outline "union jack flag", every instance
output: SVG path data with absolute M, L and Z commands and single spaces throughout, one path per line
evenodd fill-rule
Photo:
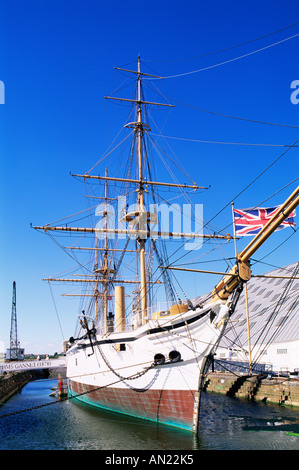
M 236 231 L 236 235 L 241 236 L 253 236 L 259 233 L 260 231 L 278 210 L 280 206 L 276 206 L 271 208 L 239 209 L 234 209 L 235 227 Z M 289 216 L 275 231 L 292 226 L 295 226 L 294 218 L 296 214 L 294 209 Z

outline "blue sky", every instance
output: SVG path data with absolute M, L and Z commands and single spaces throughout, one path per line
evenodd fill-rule
M 183 139 L 256 144 L 291 145 L 299 138 L 299 105 L 291 103 L 291 83 L 299 78 L 298 53 L 299 36 L 242 58 L 211 68 L 207 68 L 269 46 L 299 33 L 299 25 L 226 51 L 210 54 L 263 36 L 299 22 L 299 9 L 297 0 L 276 1 L 178 1 L 126 2 L 117 0 L 112 3 L 93 0 L 43 0 L 1 0 L 0 5 L 0 78 L 5 86 L 5 104 L 0 106 L 1 126 L 0 163 L 1 213 L 0 344 L 9 345 L 12 287 L 13 281 L 17 282 L 17 305 L 19 337 L 27 352 L 42 353 L 60 351 L 62 340 L 74 334 L 75 301 L 58 298 L 56 305 L 61 324 L 60 328 L 48 285 L 41 279 L 65 269 L 69 264 L 64 255 L 50 240 L 31 229 L 29 224 L 42 225 L 84 208 L 82 201 L 84 190 L 69 174 L 87 172 L 105 151 L 124 119 L 127 108 L 107 103 L 103 96 L 111 94 L 122 84 L 125 77 L 114 70 L 115 66 L 136 68 L 137 55 L 141 56 L 143 71 L 169 77 L 156 85 L 175 107 L 169 115 L 161 115 L 165 122 L 164 135 Z M 212 144 L 170 139 L 169 143 L 198 185 L 211 186 L 210 191 L 200 194 L 198 202 L 204 204 L 204 219 L 211 219 L 284 151 L 286 147 Z M 255 206 L 298 177 L 298 147 L 288 152 L 234 202 L 237 207 Z M 263 261 L 279 267 L 298 260 L 298 238 L 296 234 Z M 290 228 L 277 233 L 259 253 L 260 259 L 291 235 Z M 190 296 L 205 293 L 209 286 L 202 278 L 191 275 L 192 289 Z M 194 108 L 260 121 L 283 124 L 294 127 L 276 126 L 233 119 L 204 112 Z M 220 228 L 229 223 L 231 211 L 229 206 L 212 221 Z M 281 203 L 297 185 L 298 180 L 269 201 L 270 205 Z M 255 272 L 266 272 L 272 268 L 257 264 Z M 208 69 L 192 74 L 186 73 L 204 68 Z

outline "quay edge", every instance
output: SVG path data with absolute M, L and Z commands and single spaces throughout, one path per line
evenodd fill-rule
M 237 376 L 236 374 L 219 372 L 208 373 L 204 386 L 203 391 L 223 394 L 232 397 L 254 401 L 259 401 L 274 404 L 299 407 L 299 378 L 283 377 L 277 377 L 269 378 L 267 374 L 251 375 L 241 375 Z

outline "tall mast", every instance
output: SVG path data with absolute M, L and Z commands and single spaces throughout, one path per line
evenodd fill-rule
M 95 320 L 97 323 L 98 317 L 98 283 L 96 283 L 94 287 L 95 308 Z M 95 252 L 95 272 L 98 268 L 98 253 L 96 249 Z M 97 248 L 97 238 L 95 238 L 95 248 Z M 97 277 L 96 278 L 97 280 Z
M 142 155 L 142 147 L 141 145 L 143 128 L 142 123 L 142 116 L 141 93 L 141 88 L 140 65 L 140 57 L 138 57 L 138 64 L 137 87 L 138 92 L 137 109 L 137 122 L 135 128 L 137 134 L 138 146 L 138 155 L 139 177 L 140 182 L 139 189 L 139 205 L 141 210 L 144 210 L 143 187 L 143 184 L 141 183 L 143 179 Z
M 137 86 L 138 93 L 137 114 L 137 121 L 135 131 L 137 133 L 138 151 L 139 181 L 140 180 L 138 196 L 138 200 L 139 210 L 141 214 L 145 212 L 144 203 L 143 184 L 142 182 L 143 178 L 142 155 L 142 142 L 143 132 L 142 115 L 141 92 L 140 61 L 140 57 L 138 57 L 138 63 Z M 147 297 L 148 293 L 147 290 L 146 275 L 145 252 L 145 238 L 139 238 L 138 241 L 140 253 L 140 282 L 141 280 L 140 289 L 141 306 L 142 314 L 142 324 L 145 324 L 147 319 Z M 143 221 L 147 219 L 143 217 Z
M 108 284 L 106 281 L 104 284 L 104 328 L 106 333 L 108 331 L 108 327 L 107 323 L 108 319 Z M 104 278 L 107 278 L 108 270 L 108 247 L 107 232 L 105 233 L 104 246 Z M 105 184 L 105 228 L 107 231 L 107 185 L 108 183 L 106 179 Z M 105 176 L 107 176 L 107 167 L 105 170 Z
M 95 301 L 95 320 L 98 321 L 98 299 L 100 295 L 104 301 L 104 326 L 105 332 L 107 332 L 108 326 L 107 322 L 108 316 L 108 282 L 107 282 L 110 271 L 108 265 L 108 236 L 107 231 L 108 225 L 107 216 L 108 218 L 107 207 L 107 187 L 109 181 L 105 180 L 105 186 L 104 199 L 105 203 L 103 216 L 105 221 L 104 230 L 104 248 L 97 248 L 97 241 L 95 248 L 95 269 L 94 271 L 95 277 L 94 295 Z M 103 279 L 104 283 L 104 295 L 99 294 L 98 287 L 99 284 Z M 102 265 L 98 266 L 98 253 L 97 255 L 98 250 L 103 250 L 103 257 L 101 260 L 101 264 Z M 107 167 L 105 170 L 105 175 L 107 178 Z M 101 274 L 102 280 L 98 279 Z
M 233 238 L 229 235 L 223 236 L 192 233 L 188 233 L 149 231 L 148 224 L 152 223 L 156 223 L 157 218 L 156 214 L 148 212 L 146 207 L 144 198 L 145 186 L 151 185 L 195 189 L 209 189 L 195 184 L 182 184 L 154 181 L 147 180 L 144 167 L 143 142 L 144 134 L 151 130 L 148 124 L 143 121 L 143 111 L 142 106 L 150 105 L 168 107 L 174 107 L 171 104 L 147 101 L 142 99 L 142 78 L 145 76 L 149 78 L 164 79 L 162 77 L 141 72 L 141 64 L 140 57 L 138 57 L 137 70 L 129 70 L 122 68 L 114 67 L 119 70 L 135 74 L 137 78 L 137 87 L 135 99 L 122 98 L 106 96 L 107 99 L 115 100 L 134 103 L 137 115 L 134 122 L 127 123 L 124 127 L 133 129 L 136 142 L 136 162 L 138 174 L 135 180 L 129 177 L 125 178 L 107 176 L 107 169 L 104 176 L 97 175 L 90 175 L 88 172 L 83 175 L 72 175 L 77 177 L 88 178 L 93 178 L 105 181 L 105 223 L 104 228 L 66 227 L 60 227 L 47 225 L 43 227 L 34 227 L 35 229 L 82 232 L 89 233 L 105 233 L 104 244 L 104 248 L 93 248 L 97 251 L 101 249 L 104 253 L 103 262 L 100 268 L 95 268 L 95 275 L 102 273 L 102 278 L 96 277 L 96 286 L 94 294 L 97 302 L 98 296 L 97 287 L 100 283 L 104 283 L 104 303 L 105 329 L 107 330 L 108 301 L 109 297 L 108 292 L 110 280 L 108 275 L 116 271 L 108 267 L 108 246 L 107 239 L 109 233 L 135 236 L 138 244 L 139 264 L 140 303 L 141 317 L 142 324 L 146 324 L 147 318 L 148 290 L 147 286 L 148 282 L 146 272 L 146 267 L 145 256 L 146 258 L 145 245 L 146 241 L 149 236 L 157 237 L 162 236 L 196 238 L 217 238 L 228 239 Z M 131 183 L 136 185 L 138 209 L 125 214 L 120 221 L 127 222 L 130 224 L 128 229 L 120 229 L 108 228 L 107 219 L 107 185 L 108 181 L 118 181 Z M 125 282 L 117 279 L 116 282 Z M 84 282 L 92 282 L 85 279 Z M 84 248 L 74 248 L 75 249 L 86 249 Z

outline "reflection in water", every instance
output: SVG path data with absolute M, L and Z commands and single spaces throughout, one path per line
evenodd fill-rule
M 253 403 L 204 392 L 202 397 L 199 432 L 197 437 L 190 432 L 98 409 L 70 400 L 0 419 L 0 449 L 33 449 L 92 450 L 158 450 L 247 449 L 299 449 L 299 409 L 273 406 L 262 403 Z M 15 396 L 0 408 L 0 415 L 23 409 L 30 408 L 55 401 L 50 395 L 50 388 L 56 385 L 56 380 L 31 382 L 23 389 L 22 393 Z

